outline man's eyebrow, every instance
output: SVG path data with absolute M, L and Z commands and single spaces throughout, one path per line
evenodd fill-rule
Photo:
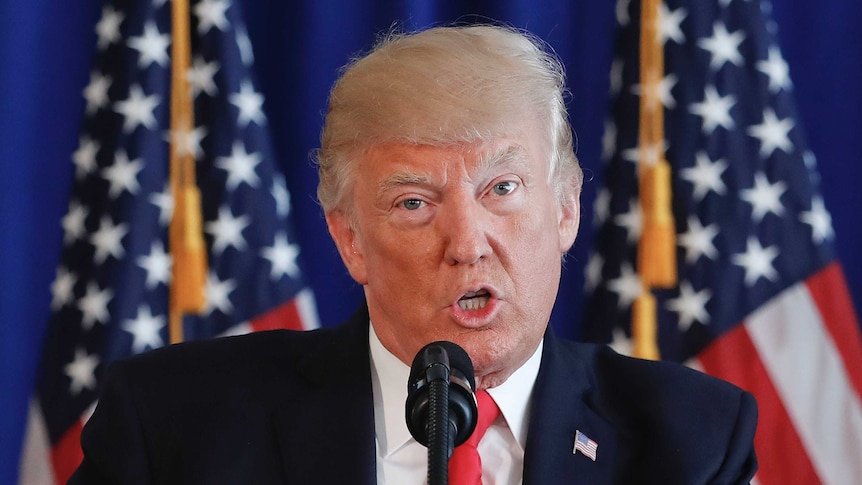
M 515 166 L 529 168 L 527 161 L 527 152 L 523 146 L 515 144 L 499 147 L 482 153 L 478 156 L 477 173 L 483 173 L 492 168 L 504 166 Z M 390 175 L 379 183 L 376 191 L 375 200 L 380 200 L 384 198 L 386 193 L 393 189 L 407 185 L 431 185 L 433 181 L 430 175 L 410 171 L 405 169 Z
M 506 145 L 493 150 L 490 150 L 480 155 L 478 162 L 478 168 L 480 172 L 484 171 L 493 167 L 500 166 L 516 165 L 521 166 L 528 166 L 527 161 L 527 151 L 520 145 L 514 144 L 512 145 Z
M 379 183 L 377 189 L 375 199 L 381 199 L 389 191 L 395 188 L 407 185 L 426 185 L 431 183 L 431 178 L 426 175 L 404 170 L 390 175 Z

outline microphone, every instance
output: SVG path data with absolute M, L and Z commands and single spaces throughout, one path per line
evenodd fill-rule
M 424 346 L 414 358 L 408 382 L 408 395 L 405 408 L 407 425 L 411 434 L 419 443 L 428 448 L 428 485 L 447 483 L 448 461 L 454 448 L 468 439 L 475 429 L 477 420 L 477 405 L 474 392 L 475 382 L 472 362 L 466 352 L 459 345 L 446 341 L 437 341 Z

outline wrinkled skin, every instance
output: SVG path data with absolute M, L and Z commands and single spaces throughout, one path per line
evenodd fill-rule
M 408 366 L 422 346 L 437 340 L 450 340 L 465 348 L 474 364 L 478 389 L 499 386 L 532 355 L 544 335 L 559 286 L 562 255 L 572 246 L 578 230 L 579 208 L 576 189 L 561 203 L 548 180 L 547 151 L 538 132 L 527 128 L 520 136 L 486 142 L 441 146 L 389 143 L 373 146 L 358 162 L 350 217 L 337 209 L 326 214 L 330 231 L 352 277 L 364 287 L 372 324 L 383 345 Z

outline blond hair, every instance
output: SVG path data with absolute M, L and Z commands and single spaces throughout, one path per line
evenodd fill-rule
M 354 164 L 370 146 L 393 141 L 420 144 L 443 145 L 484 140 L 517 133 L 527 120 L 537 122 L 546 129 L 551 182 L 560 200 L 580 193 L 583 175 L 574 152 L 573 139 L 564 101 L 565 75 L 562 64 L 544 43 L 530 35 L 508 27 L 488 25 L 438 27 L 412 34 L 392 33 L 381 39 L 368 55 L 351 60 L 330 92 L 329 106 L 321 136 L 321 146 L 316 155 L 319 171 L 318 199 L 326 213 L 337 208 L 349 214 Z

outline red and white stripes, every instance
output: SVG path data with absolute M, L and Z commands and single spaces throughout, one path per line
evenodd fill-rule
M 719 339 L 699 355 L 697 365 L 706 372 L 732 382 L 753 393 L 757 399 L 760 413 L 757 435 L 755 440 L 760 466 L 757 478 L 759 484 L 852 484 L 862 476 L 862 359 L 862 342 L 857 321 L 840 267 L 834 263 L 807 280 L 788 289 L 747 317 L 744 323 Z

